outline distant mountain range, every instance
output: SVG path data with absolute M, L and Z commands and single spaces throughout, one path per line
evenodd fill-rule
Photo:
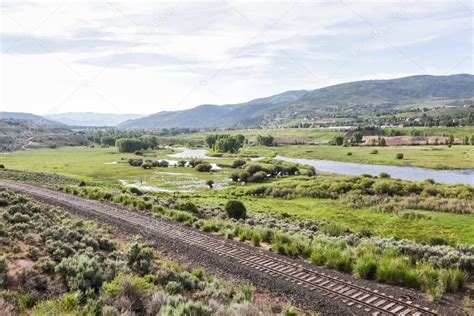
M 431 115 L 462 114 L 474 113 L 474 76 L 469 74 L 442 76 L 421 75 L 387 80 L 371 80 L 346 83 L 313 90 L 294 90 L 263 98 L 252 100 L 244 103 L 221 105 L 206 104 L 182 111 L 164 111 L 146 116 L 137 114 L 112 114 L 85 112 L 81 113 L 64 113 L 41 116 L 28 113 L 8 112 L 0 112 L 0 119 L 13 119 L 30 121 L 34 123 L 54 127 L 79 126 L 116 126 L 123 129 L 200 128 L 259 127 L 272 127 L 289 125 L 295 122 L 345 122 L 357 122 L 358 119 L 383 115 L 393 115 L 397 113 L 419 113 L 415 110 L 423 108 L 423 112 Z
M 73 126 L 116 126 L 121 123 L 126 121 L 140 118 L 144 116 L 139 114 L 120 114 L 104 113 L 82 112 L 72 112 L 68 113 L 62 113 L 47 115 L 45 115 L 46 118 L 66 125 Z
M 381 113 L 387 113 L 387 111 L 414 107 L 453 105 L 462 106 L 464 101 L 472 101 L 474 97 L 474 76 L 469 74 L 458 74 L 460 75 L 440 76 L 421 75 L 387 80 L 374 80 L 351 82 L 314 90 L 299 90 L 286 92 L 272 96 L 238 104 L 218 105 L 207 104 L 181 111 L 164 111 L 144 117 L 127 121 L 118 125 L 119 128 L 132 129 L 185 127 L 193 128 L 216 127 L 238 127 L 282 125 L 287 124 L 295 120 L 314 120 L 342 118 L 354 118 Z

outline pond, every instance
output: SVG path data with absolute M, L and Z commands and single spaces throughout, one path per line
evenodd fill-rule
M 350 175 L 355 175 L 368 174 L 376 176 L 383 172 L 390 174 L 392 178 L 399 178 L 404 180 L 421 181 L 428 179 L 432 179 L 437 182 L 451 184 L 463 184 L 474 185 L 474 169 L 456 170 L 437 170 L 417 167 L 403 166 L 379 165 L 344 162 L 314 159 L 292 158 L 278 155 L 274 158 L 283 161 L 308 165 L 312 166 L 317 170 L 326 172 Z

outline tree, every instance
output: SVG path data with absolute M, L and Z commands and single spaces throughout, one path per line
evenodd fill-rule
M 381 138 L 379 144 L 381 146 L 386 146 L 386 142 L 385 138 Z
M 119 152 L 133 152 L 138 151 L 144 149 L 145 145 L 144 144 L 141 140 L 132 138 L 121 138 L 116 141 L 116 147 L 118 148 Z
M 362 139 L 363 137 L 362 133 L 358 132 L 356 132 L 352 135 L 351 142 L 354 143 L 362 143 Z
M 214 145 L 214 150 L 218 152 L 227 153 L 237 153 L 238 151 L 243 145 L 245 141 L 245 137 L 240 134 L 236 134 L 238 135 L 219 135 L 217 136 L 217 140 Z
M 229 201 L 228 201 L 225 207 L 225 210 L 227 214 L 230 218 L 239 219 L 245 219 L 246 217 L 246 209 L 243 203 L 239 201 L 235 200 L 231 200 Z
M 454 143 L 454 136 L 452 135 L 451 134 L 448 138 L 448 143 L 449 145 L 453 145 Z
M 273 137 L 274 136 L 269 135 L 265 136 L 261 135 L 258 135 L 257 138 L 257 145 L 268 146 L 276 146 L 276 143 Z
M 334 137 L 333 143 L 338 146 L 342 146 L 344 142 L 344 137 L 342 136 L 338 136 Z
M 115 137 L 109 136 L 103 136 L 100 141 L 102 146 L 115 146 L 116 141 Z
M 212 180 L 207 180 L 206 184 L 208 185 L 210 189 L 212 189 L 214 184 L 214 181 Z
M 207 137 L 206 135 L 205 141 L 208 147 L 212 149 L 212 147 L 213 149 L 217 139 L 217 135 L 208 135 Z
M 156 136 L 150 135 L 146 135 L 141 138 L 141 142 L 142 141 L 144 145 L 143 149 L 153 148 L 157 148 L 158 146 L 158 141 Z

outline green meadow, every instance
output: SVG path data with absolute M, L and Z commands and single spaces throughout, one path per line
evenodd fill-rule
M 171 160 L 167 155 L 176 151 L 172 149 L 163 149 L 144 152 L 144 156 L 117 152 L 116 148 L 62 147 L 64 148 L 22 151 L 1 155 L 0 163 L 11 169 L 40 172 L 52 172 L 104 185 L 119 185 L 121 179 L 131 183 L 142 182 L 147 185 L 169 190 L 176 190 L 179 197 L 192 199 L 198 205 L 221 206 L 233 196 L 234 184 L 222 190 L 211 190 L 204 184 L 208 180 L 212 180 L 218 185 L 227 184 L 227 177 L 236 170 L 230 168 L 231 158 L 207 162 L 216 163 L 223 169 L 208 173 L 201 173 L 192 168 L 184 167 L 153 168 L 149 170 L 138 167 L 129 166 L 127 159 L 134 158 L 157 160 L 166 159 Z M 467 214 L 455 214 L 430 211 L 416 211 L 428 215 L 420 219 L 407 219 L 394 213 L 384 213 L 371 208 L 351 209 L 338 200 L 307 198 L 286 199 L 249 197 L 239 197 L 252 213 L 286 213 L 292 215 L 291 220 L 319 219 L 358 231 L 370 231 L 381 236 L 411 239 L 424 242 L 433 236 L 440 236 L 454 243 L 474 243 L 474 217 Z M 330 146 L 300 146 L 262 147 L 248 147 L 244 152 L 268 156 L 278 152 L 284 155 L 296 157 L 331 159 L 339 158 L 346 161 L 386 163 L 394 163 L 401 164 L 394 159 L 395 152 L 404 152 L 406 157 L 402 162 L 424 161 L 428 164 L 437 164 L 444 160 L 465 167 L 473 167 L 472 160 L 466 162 L 465 158 L 456 160 L 456 155 L 462 156 L 467 146 L 454 146 L 450 148 L 443 146 L 443 150 L 432 150 L 428 147 L 395 148 L 379 148 L 379 154 L 375 155 L 369 153 L 372 148 L 353 147 L 349 148 Z M 349 157 L 343 153 L 351 150 L 354 154 Z
M 373 164 L 380 164 L 406 166 L 413 166 L 436 169 L 465 169 L 474 168 L 474 146 L 466 145 L 458 145 L 450 147 L 444 145 L 436 146 L 392 146 L 380 147 L 358 146 L 348 147 L 324 145 L 282 145 L 275 147 L 251 146 L 245 148 L 244 153 L 249 155 L 268 156 L 280 155 L 297 158 L 320 159 Z M 403 159 L 396 159 L 396 153 L 401 153 L 404 155 Z

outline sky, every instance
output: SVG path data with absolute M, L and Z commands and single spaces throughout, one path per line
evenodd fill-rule
M 132 113 L 149 114 L 161 111 L 182 110 L 202 104 L 226 104 L 242 102 L 291 90 L 314 89 L 348 81 L 395 78 L 419 74 L 444 75 L 473 72 L 473 3 L 468 0 L 351 1 L 347 0 L 321 1 L 187 1 L 183 0 L 153 1 L 65 1 L 2 1 L 0 38 L 1 48 L 1 96 L 0 111 L 28 112 L 38 114 L 50 114 L 68 112 Z

